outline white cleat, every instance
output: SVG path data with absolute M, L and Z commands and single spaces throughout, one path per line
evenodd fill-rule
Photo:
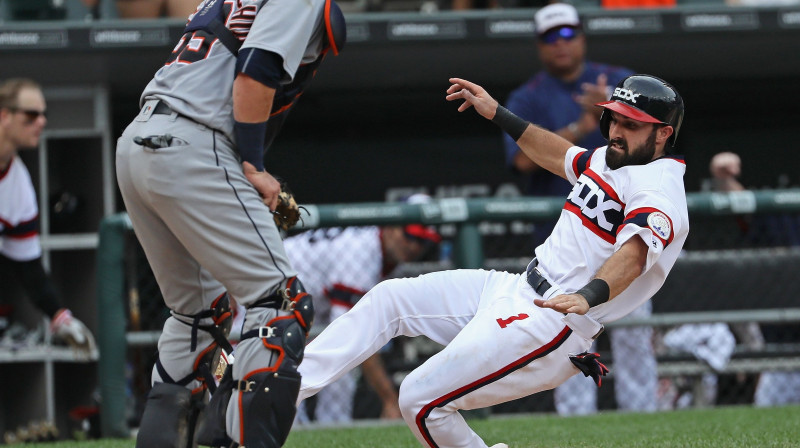
M 499 443 L 497 444 L 496 444 L 489 448 L 509 448 L 507 444 L 503 443 Z

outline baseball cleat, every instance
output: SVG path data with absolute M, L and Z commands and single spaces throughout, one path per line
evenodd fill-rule
M 499 443 L 497 444 L 496 444 L 489 448 L 509 448 L 507 444 L 503 443 Z

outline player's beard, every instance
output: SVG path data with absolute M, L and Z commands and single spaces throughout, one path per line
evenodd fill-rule
M 656 148 L 655 144 L 657 127 L 654 126 L 653 130 L 644 143 L 636 148 L 632 151 L 630 151 L 626 141 L 621 138 L 616 138 L 609 141 L 609 147 L 614 143 L 624 151 L 618 152 L 609 148 L 606 150 L 606 165 L 613 170 L 626 166 L 633 165 L 643 165 L 652 161 Z

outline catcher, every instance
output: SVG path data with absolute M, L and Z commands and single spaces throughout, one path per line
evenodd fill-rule
M 338 54 L 344 45 L 346 29 L 342 12 L 332 0 L 246 0 L 235 2 L 205 0 L 190 17 L 180 40 L 140 97 L 141 110 L 119 138 L 116 153 L 117 180 L 131 221 L 171 313 L 158 340 L 159 352 L 137 438 L 137 446 L 151 448 L 193 446 L 195 429 L 208 389 L 213 388 L 213 353 L 219 348 L 229 348 L 224 334 L 230 317 L 228 293 L 247 309 L 243 333 L 226 385 L 213 397 L 231 396 L 221 407 L 220 439 L 202 443 L 230 446 L 230 441 L 249 448 L 275 448 L 284 444 L 293 422 L 300 377 L 297 371 L 313 316 L 310 297 L 305 292 L 285 252 L 273 212 L 278 209 L 278 223 L 293 213 L 279 209 L 281 184 L 265 169 L 263 157 L 286 117 L 329 53 Z

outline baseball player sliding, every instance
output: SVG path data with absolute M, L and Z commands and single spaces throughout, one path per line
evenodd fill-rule
M 578 372 L 592 377 L 599 386 L 607 370 L 588 349 L 607 323 L 621 318 L 649 299 L 662 285 L 683 246 L 689 227 L 683 177 L 686 168 L 682 158 L 671 153 L 683 118 L 683 102 L 677 91 L 664 81 L 649 75 L 634 75 L 621 80 L 609 101 L 597 105 L 604 108 L 599 126 L 609 145 L 592 150 L 577 147 L 555 134 L 523 120 L 503 108 L 479 84 L 452 77 L 446 100 L 463 100 L 459 112 L 472 108 L 507 131 L 534 162 L 574 184 L 551 236 L 537 248 L 525 274 L 477 270 L 460 270 L 431 273 L 414 278 L 386 280 L 367 293 L 352 310 L 330 324 L 306 349 L 298 401 L 308 397 L 354 368 L 396 335 L 425 336 L 446 347 L 408 375 L 400 387 L 399 399 L 402 415 L 418 440 L 426 447 L 487 447 L 486 443 L 468 426 L 458 410 L 482 408 L 554 388 Z
M 286 254 L 272 213 L 281 201 L 280 183 L 264 168 L 263 157 L 288 113 L 328 53 L 338 54 L 345 41 L 344 15 L 332 0 L 204 0 L 189 19 L 181 39 L 141 95 L 141 111 L 118 140 L 116 165 L 119 187 L 134 228 L 171 313 L 158 342 L 159 356 L 152 373 L 152 384 L 137 437 L 137 446 L 151 448 L 202 445 L 231 446 L 231 442 L 250 448 L 273 448 L 283 445 L 293 421 L 299 380 L 297 370 L 313 318 L 312 298 L 305 292 Z M 225 330 L 231 316 L 228 293 L 247 308 L 242 338 L 236 349 L 236 362 L 226 372 L 206 411 L 207 417 L 195 440 L 194 431 L 208 389 L 215 389 L 215 353 L 220 347 L 231 353 Z

